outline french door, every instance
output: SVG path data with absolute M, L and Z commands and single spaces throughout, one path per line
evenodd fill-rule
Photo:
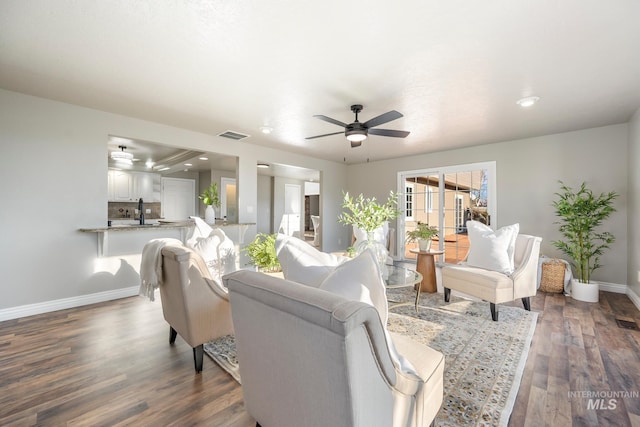
M 406 242 L 406 232 L 414 229 L 419 221 L 439 228 L 439 234 L 432 244 L 432 249 L 444 250 L 444 262 L 457 263 L 465 258 L 469 247 L 466 225 L 467 220 L 476 220 L 491 226 L 496 223 L 495 161 L 404 172 L 398 172 L 398 191 L 402 198 L 399 202 L 402 212 L 397 221 L 397 242 L 398 254 L 401 259 L 415 259 L 416 255 L 409 250 L 417 247 L 417 243 Z

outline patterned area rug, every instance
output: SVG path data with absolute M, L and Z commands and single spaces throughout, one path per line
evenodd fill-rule
M 442 294 L 421 294 L 419 310 L 417 314 L 413 304 L 392 309 L 389 314 L 389 331 L 406 335 L 445 354 L 444 401 L 435 421 L 436 426 L 506 426 L 515 401 L 537 319 L 537 313 L 514 307 L 499 306 L 499 322 L 492 322 L 488 303 L 469 300 L 452 296 L 450 303 L 444 303 Z M 227 336 L 204 345 L 205 352 L 240 383 L 233 336 Z M 415 296 L 410 287 L 387 292 L 390 300 L 412 301 Z

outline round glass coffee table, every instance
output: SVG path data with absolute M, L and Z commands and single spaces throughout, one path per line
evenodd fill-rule
M 414 305 L 417 312 L 420 294 L 420 286 L 414 286 L 422 281 L 423 277 L 419 272 L 398 266 L 387 266 L 387 274 L 383 274 L 387 289 L 394 289 L 408 287 L 416 287 L 416 295 Z M 390 301 L 389 309 L 401 306 L 410 305 L 413 303 L 409 302 L 400 302 Z

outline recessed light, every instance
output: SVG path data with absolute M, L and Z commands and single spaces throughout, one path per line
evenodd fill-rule
M 269 164 L 263 163 L 258 163 L 257 166 L 259 168 L 269 168 L 270 166 Z
M 268 134 L 272 133 L 273 129 L 272 127 L 268 126 L 261 126 L 260 129 L 263 134 Z
M 152 168 L 154 164 L 155 163 L 151 160 L 147 160 L 145 164 L 147 168 Z
M 519 100 L 515 102 L 522 107 L 529 107 L 533 105 L 538 102 L 540 98 L 536 96 L 529 96 L 531 97 L 526 97 Z
M 186 163 L 183 165 L 189 167 L 193 166 L 191 163 Z
M 170 169 L 170 167 L 162 167 L 164 168 L 160 168 L 159 171 L 165 171 Z
M 204 157 L 199 157 L 199 160 L 205 161 L 208 160 L 208 157 L 206 157 L 202 156 Z

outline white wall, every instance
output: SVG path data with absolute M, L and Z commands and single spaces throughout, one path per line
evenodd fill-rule
M 640 284 L 638 281 L 638 276 L 640 269 L 640 226 L 637 219 L 640 218 L 640 109 L 638 109 L 629 122 L 629 140 L 628 163 L 628 193 L 629 197 L 628 204 L 628 284 L 633 292 L 640 297 Z
M 552 203 L 559 188 L 558 179 L 573 187 L 585 180 L 595 193 L 615 191 L 621 195 L 616 201 L 617 211 L 605 225 L 617 238 L 612 250 L 602 257 L 603 267 L 594 273 L 594 280 L 623 284 L 627 283 L 627 151 L 628 144 L 627 124 L 616 125 L 493 144 L 357 165 L 348 167 L 348 190 L 353 194 L 361 193 L 385 200 L 390 190 L 396 190 L 397 172 L 401 171 L 496 160 L 497 186 L 497 227 L 519 222 L 521 233 L 543 236 L 542 253 L 554 257 L 561 257 L 560 253 L 551 245 L 551 241 L 560 238 Z
M 0 312 L 5 309 L 127 288 L 138 285 L 139 254 L 126 254 L 105 258 L 97 258 L 97 239 L 95 234 L 78 232 L 80 228 L 105 227 L 107 219 L 107 137 L 111 134 L 157 142 L 161 144 L 238 156 L 240 221 L 255 222 L 257 202 L 257 161 L 278 162 L 318 170 L 326 177 L 324 215 L 334 217 L 339 214 L 341 191 L 346 181 L 346 165 L 245 143 L 232 145 L 222 138 L 141 120 L 6 91 L 0 90 L 0 210 L 0 270 L 3 276 L 0 282 Z M 343 235 L 339 228 L 325 227 L 323 239 L 328 250 L 337 250 Z

